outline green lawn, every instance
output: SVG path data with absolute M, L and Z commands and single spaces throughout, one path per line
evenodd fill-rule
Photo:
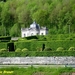
M 73 72 L 75 72 L 75 69 L 73 68 L 54 68 L 50 67 L 52 68 L 48 67 L 42 67 L 34 68 L 32 65 L 31 67 L 25 68 L 12 67 L 6 68 L 0 68 L 0 75 L 68 75 Z

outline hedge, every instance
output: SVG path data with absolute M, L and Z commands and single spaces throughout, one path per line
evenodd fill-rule
M 19 48 L 21 49 L 26 48 L 29 50 L 31 50 L 31 42 L 29 41 L 25 42 L 15 42 L 14 44 L 16 47 L 16 49 Z
M 70 36 L 68 34 L 65 34 L 63 35 L 63 34 L 57 36 L 57 35 L 54 35 L 49 37 L 49 35 L 48 35 L 48 39 L 53 39 L 54 38 L 54 39 L 57 39 L 57 38 L 60 39 L 60 40 L 51 40 L 51 41 L 46 41 L 45 37 L 47 37 L 47 36 L 44 36 L 44 37 L 43 36 L 37 36 L 37 38 L 40 38 L 39 40 L 23 40 L 23 41 L 18 41 L 13 43 L 15 43 L 15 46 L 16 46 L 16 50 L 17 48 L 21 48 L 21 49 L 27 48 L 29 51 L 39 51 L 40 49 L 42 49 L 44 43 L 46 48 L 49 48 L 52 49 L 53 51 L 56 50 L 57 48 L 59 48 L 59 47 L 63 47 L 65 50 L 68 50 L 70 47 L 75 47 L 75 40 L 65 40 L 65 39 L 64 40 L 61 40 L 61 39 L 63 39 L 63 38 L 67 38 L 67 39 L 70 38 L 71 39 L 71 36 L 72 38 L 75 38 L 75 34 L 70 34 Z M 5 48 L 7 49 L 7 43 L 4 42 L 0 42 L 0 49 Z M 45 39 L 45 41 L 41 41 L 41 37 L 43 37 L 43 39 Z M 34 36 L 33 39 L 36 37 Z M 1 37 L 2 38 L 2 37 Z M 5 37 L 6 38 L 6 37 Z M 40 41 L 39 41 L 40 40 Z
M 48 41 L 55 40 L 75 40 L 75 34 L 60 34 L 52 35 L 48 34 L 50 35 L 45 36 Z
M 28 36 L 30 37 L 24 37 L 28 40 L 35 39 L 39 39 L 38 38 L 37 36 Z
M 0 49 L 5 48 L 7 49 L 7 43 L 5 42 L 1 42 L 0 45 Z
M 27 51 L 25 52 L 0 52 L 0 57 L 25 57 L 30 56 L 28 57 L 36 56 L 34 57 L 39 56 L 43 56 L 47 57 L 54 56 L 75 56 L 75 51 L 44 51 L 40 52 L 36 51 Z
M 54 35 L 48 34 L 49 35 L 44 35 L 46 36 L 42 35 L 32 36 L 22 38 L 22 39 L 29 40 L 33 39 L 41 41 L 45 41 L 58 40 L 75 40 L 75 34 L 58 34 Z
M 26 48 L 30 51 L 37 51 L 41 49 L 43 45 L 44 43 L 46 48 L 51 48 L 53 51 L 60 47 L 63 47 L 65 51 L 66 50 L 67 50 L 71 47 L 75 47 L 75 40 L 67 40 L 63 41 L 65 40 L 62 40 L 58 41 L 33 41 L 19 42 L 15 42 L 14 46 L 15 44 L 17 50 L 17 48 L 23 49 Z M 5 42 L 1 42 L 0 45 L 0 49 L 5 48 L 7 49 L 7 43 Z
M 19 42 L 15 42 L 16 49 L 17 48 L 22 48 L 20 49 L 26 48 L 31 51 L 36 51 L 38 48 L 40 50 L 42 47 L 44 43 L 45 45 L 45 47 L 50 48 L 53 50 L 55 50 L 59 47 L 63 47 L 66 51 L 67 50 L 71 47 L 75 47 L 75 40 L 58 40 L 56 41 L 31 41 Z
M 3 42 L 9 42 L 11 39 L 11 37 L 9 36 L 0 36 L 0 41 Z

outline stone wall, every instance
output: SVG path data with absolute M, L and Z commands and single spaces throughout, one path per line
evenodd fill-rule
M 56 64 L 61 65 L 67 65 L 65 64 L 74 65 L 75 63 L 75 57 L 0 57 L 0 64 L 26 64 L 24 65 L 28 64 L 32 65 L 30 64 L 37 64 L 35 65 L 42 64 L 42 65 L 46 64 L 50 65 L 50 64 L 54 65 L 52 64 L 58 65 Z

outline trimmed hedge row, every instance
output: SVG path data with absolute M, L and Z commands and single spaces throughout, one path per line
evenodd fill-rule
M 38 36 L 40 35 L 36 36 L 32 36 L 21 38 L 17 41 L 20 41 L 24 39 L 26 40 L 30 40 L 34 39 L 40 41 L 45 41 L 58 40 L 75 40 L 75 34 L 59 34 L 53 35 L 49 34 L 47 35 L 43 36 L 45 35 L 42 35 Z
M 75 34 L 57 34 L 55 35 L 47 35 L 46 38 L 48 41 L 55 40 L 75 40 Z
M 16 42 L 14 43 L 16 47 L 16 49 L 19 48 L 21 49 L 26 48 L 29 50 L 31 50 L 31 43 L 33 42 L 28 41 L 26 42 Z
M 55 50 L 59 47 L 63 47 L 65 51 L 66 50 L 67 50 L 71 47 L 75 47 L 75 40 L 64 40 L 66 41 L 62 40 L 58 40 L 60 41 L 35 41 L 21 42 L 15 42 L 16 49 L 17 48 L 22 48 L 20 49 L 26 48 L 30 51 L 37 51 L 38 48 L 40 50 L 43 46 L 43 44 L 45 44 L 45 48 L 52 48 L 50 49 Z
M 7 49 L 7 43 L 2 42 L 1 44 L 0 42 L 0 49 L 4 48 Z
M 15 42 L 14 46 L 15 44 L 17 50 L 17 48 L 23 49 L 26 48 L 30 51 L 38 51 L 42 49 L 43 45 L 44 44 L 45 44 L 45 48 L 49 48 L 53 51 L 60 47 L 64 48 L 64 50 L 67 50 L 71 47 L 75 47 L 75 41 L 73 40 L 67 40 L 63 41 L 64 40 L 60 41 L 34 41 L 20 42 Z M 7 43 L 5 42 L 6 43 L 3 42 L 1 43 L 0 44 L 0 49 L 4 48 L 7 49 Z
M 0 41 L 3 42 L 9 42 L 11 39 L 11 37 L 9 36 L 0 36 Z
M 39 56 L 48 56 L 46 57 L 53 56 L 75 56 L 75 51 L 45 51 L 41 52 L 35 51 L 27 51 L 25 52 L 0 52 L 0 57 L 24 57 L 31 56 L 29 57 L 36 56 L 34 57 Z

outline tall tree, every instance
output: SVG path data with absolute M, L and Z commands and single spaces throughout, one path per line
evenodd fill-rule
M 21 31 L 20 28 L 19 24 L 14 24 L 10 30 L 10 35 L 14 37 L 20 36 Z

